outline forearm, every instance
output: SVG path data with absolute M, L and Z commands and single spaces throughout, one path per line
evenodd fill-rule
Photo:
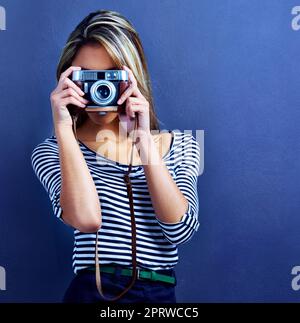
M 61 182 L 60 202 L 63 212 L 62 216 L 64 221 L 75 228 L 83 232 L 94 232 L 101 226 L 101 209 L 98 194 L 94 182 L 82 153 L 75 138 L 71 127 L 63 127 L 57 126 L 55 129 L 56 136 L 59 147 L 59 153 L 62 184 Z
M 150 195 L 154 210 L 158 219 L 166 223 L 176 223 L 180 221 L 183 215 L 187 210 L 188 206 L 188 202 L 184 195 L 180 191 L 168 170 L 157 149 L 154 141 L 151 135 L 146 135 L 142 137 L 137 145 L 142 161 Z

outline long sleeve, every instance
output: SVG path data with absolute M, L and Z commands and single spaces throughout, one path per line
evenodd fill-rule
M 31 161 L 32 167 L 36 175 L 48 194 L 51 202 L 54 215 L 62 221 L 62 209 L 60 203 L 61 177 L 60 169 L 59 152 L 58 148 L 55 144 L 50 141 L 45 140 L 45 141 L 36 146 L 32 152 L 31 157 Z
M 191 239 L 193 235 L 198 229 L 199 225 L 198 216 L 198 212 L 199 206 L 197 188 L 197 180 L 199 175 L 200 163 L 200 145 L 191 134 L 186 134 L 182 136 L 181 141 L 175 151 L 174 158 L 175 169 L 174 167 L 175 176 L 174 180 L 182 193 L 186 198 L 188 202 L 188 206 L 187 210 L 183 215 L 180 221 L 176 223 L 166 223 L 157 219 L 167 240 L 173 244 L 177 245 L 185 243 Z

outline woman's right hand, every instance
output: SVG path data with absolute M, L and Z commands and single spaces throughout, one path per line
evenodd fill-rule
M 83 98 L 84 93 L 79 86 L 74 83 L 68 76 L 74 71 L 82 69 L 80 67 L 74 66 L 70 66 L 67 70 L 62 73 L 55 89 L 51 92 L 50 99 L 51 103 L 54 126 L 63 126 L 72 127 L 72 118 L 68 109 L 66 105 L 71 104 L 84 109 L 89 101 Z

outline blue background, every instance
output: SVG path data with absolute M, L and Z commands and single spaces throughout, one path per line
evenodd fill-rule
M 55 218 L 46 192 L 33 173 L 30 161 L 31 150 L 53 132 L 49 95 L 56 83 L 55 70 L 61 50 L 69 34 L 78 22 L 91 11 L 98 9 L 116 10 L 130 19 L 139 33 L 145 49 L 153 85 L 155 102 L 162 129 L 203 129 L 205 133 L 205 162 L 203 175 L 199 177 L 200 229 L 191 241 L 179 247 L 180 259 L 177 268 L 178 285 L 177 292 L 178 301 L 204 302 L 299 301 L 300 293 L 291 289 L 291 268 L 300 264 L 300 140 L 299 42 L 300 33 L 291 28 L 292 10 L 300 1 L 278 0 L 219 0 L 83 1 L 0 0 L 0 4 L 6 8 L 8 30 L 0 32 L 0 113 L 0 129 L 1 141 L 0 265 L 5 267 L 7 272 L 7 291 L 0 291 L 0 302 L 59 302 L 72 277 L 71 261 L 73 242 L 73 231 Z

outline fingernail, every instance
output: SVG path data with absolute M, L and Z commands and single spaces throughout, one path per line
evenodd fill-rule
M 117 102 L 119 105 L 121 103 L 121 99 L 120 98 Z

